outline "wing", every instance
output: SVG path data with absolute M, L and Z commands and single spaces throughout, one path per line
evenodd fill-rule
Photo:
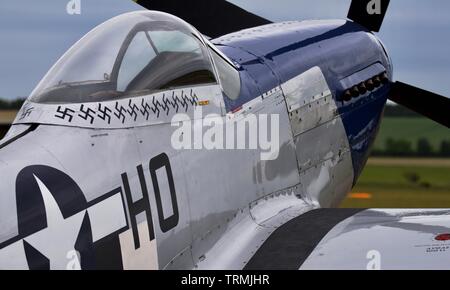
M 291 270 L 295 269 L 354 270 L 377 269 L 450 269 L 450 210 L 384 210 L 378 209 L 360 210 L 338 209 L 318 209 L 306 213 L 295 218 L 276 229 L 255 253 L 246 265 L 244 269 L 282 269 Z

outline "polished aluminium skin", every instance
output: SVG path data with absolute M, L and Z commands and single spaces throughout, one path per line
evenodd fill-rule
M 85 269 L 108 268 L 133 269 L 244 269 L 272 234 L 292 220 L 319 208 L 336 207 L 354 185 L 366 161 L 380 122 L 383 108 L 389 93 L 388 81 L 346 102 L 341 97 L 343 92 L 362 82 L 382 76 L 392 81 L 392 64 L 380 41 L 358 24 L 345 21 L 313 21 L 280 23 L 247 30 L 209 41 L 180 19 L 157 12 L 137 12 L 117 17 L 114 21 L 126 23 L 130 18 L 159 17 L 190 29 L 206 50 L 218 82 L 163 90 L 152 94 L 109 100 L 71 102 L 43 103 L 28 100 L 19 113 L 10 131 L 1 144 L 0 158 L 3 180 L 0 189 L 0 269 Z M 446 230 L 450 221 L 448 211 L 406 212 L 383 210 L 373 210 L 350 216 L 330 231 L 299 268 L 310 269 L 367 268 L 367 251 L 377 250 L 390 256 L 381 264 L 386 268 L 447 268 L 448 253 L 430 253 L 423 249 L 411 251 L 415 244 L 433 243 L 433 236 Z M 194 109 L 200 106 L 208 113 L 218 114 L 227 122 L 240 122 L 249 114 L 275 114 L 279 116 L 279 155 L 275 160 L 261 160 L 260 150 L 175 150 L 170 141 L 176 129 L 170 122 L 181 106 L 189 116 L 194 117 Z M 215 54 L 238 72 L 240 80 L 239 96 L 234 100 L 227 97 Z M 396 240 L 388 244 L 383 237 L 395 229 Z M 410 253 L 415 263 L 404 264 L 402 259 Z M 183 121 L 196 123 L 203 120 L 194 119 Z M 167 96 L 179 97 L 168 102 Z M 351 257 L 345 253 L 351 248 Z

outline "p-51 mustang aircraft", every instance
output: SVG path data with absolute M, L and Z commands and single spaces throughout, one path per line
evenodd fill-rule
M 390 99 L 449 127 L 449 99 L 393 80 L 392 62 L 384 46 L 374 33 L 380 29 L 389 1 L 352 1 L 348 20 L 301 21 L 273 23 L 225 1 L 195 0 L 137 1 L 150 10 L 124 14 L 101 24 L 76 43 L 51 69 L 24 104 L 7 135 L 0 143 L 0 269 L 450 269 L 450 210 L 355 210 L 335 209 L 356 182 L 366 162 L 379 127 L 386 100 Z M 234 128 L 231 138 L 250 131 L 257 119 L 249 116 L 273 116 L 278 122 L 278 129 L 258 133 L 280 138 L 276 150 L 263 159 L 263 149 L 204 148 L 194 140 L 191 150 L 175 148 L 174 141 L 204 133 L 202 124 L 213 119 Z

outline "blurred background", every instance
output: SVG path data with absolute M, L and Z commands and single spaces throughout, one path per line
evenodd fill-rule
M 12 1 L 0 0 L 0 34 L 2 38 L 0 46 L 0 138 L 5 134 L 21 105 L 47 71 L 67 49 L 86 33 L 97 25 L 114 16 L 142 8 L 130 0 L 35 0 Z M 356 186 L 343 203 L 342 207 L 386 208 L 419 207 L 450 208 L 450 130 L 403 108 L 391 103 L 386 107 L 384 120 L 370 160 Z M 450 0 L 392 0 L 390 5 L 380 36 L 393 58 L 395 77 L 403 81 L 446 96 L 450 96 Z M 273 21 L 336 18 L 345 18 L 351 0 L 229 0 L 233 3 Z M 68 2 L 80 4 L 77 8 L 67 11 Z

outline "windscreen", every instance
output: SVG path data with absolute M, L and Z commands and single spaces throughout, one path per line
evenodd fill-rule
M 199 36 L 188 24 L 177 18 L 163 13 L 147 11 L 129 13 L 114 18 L 97 27 L 78 42 L 60 59 L 48 73 L 33 92 L 30 98 L 31 102 L 44 103 L 74 103 L 104 101 L 149 94 L 159 91 L 188 86 L 216 83 L 210 58 L 204 45 Z

